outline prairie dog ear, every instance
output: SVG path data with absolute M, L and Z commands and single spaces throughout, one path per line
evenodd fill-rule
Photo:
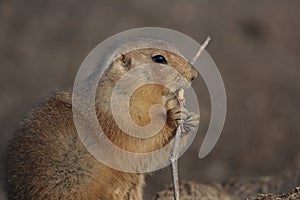
M 128 55 L 124 54 L 120 54 L 122 53 L 118 54 L 117 58 L 113 61 L 112 65 L 115 66 L 111 69 L 113 72 L 117 72 L 114 70 L 117 70 L 119 72 L 124 73 L 128 71 L 129 71 L 129 68 L 130 70 L 132 64 L 131 59 Z
M 122 64 L 122 66 L 128 69 L 131 68 L 131 57 L 128 56 L 128 54 L 121 54 L 120 56 L 120 60 Z

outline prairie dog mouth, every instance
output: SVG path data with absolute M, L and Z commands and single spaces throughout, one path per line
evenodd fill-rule
M 163 96 L 165 97 L 169 97 L 172 96 L 178 99 L 178 100 L 180 99 L 184 99 L 184 88 L 180 88 L 178 89 L 174 89 L 174 90 L 172 89 L 165 93 L 164 94 Z

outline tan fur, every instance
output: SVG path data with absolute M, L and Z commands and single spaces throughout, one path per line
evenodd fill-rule
M 73 120 L 71 99 L 72 95 L 71 91 L 55 93 L 29 114 L 11 141 L 7 153 L 5 179 L 6 192 L 9 199 L 55 199 L 68 200 L 77 199 L 88 200 L 92 199 L 123 200 L 141 200 L 144 183 L 144 175 L 121 172 L 108 167 L 97 160 L 86 150 L 77 134 Z M 180 56 L 176 53 L 150 48 L 141 50 L 129 52 L 121 56 L 108 67 L 100 81 L 96 96 L 96 105 L 98 120 L 108 138 L 114 143 L 125 150 L 133 152 L 149 152 L 162 147 L 173 138 L 175 126 L 174 117 L 167 115 L 167 122 L 162 130 L 151 138 L 143 139 L 130 136 L 120 130 L 114 121 L 109 106 L 112 89 L 121 76 L 136 65 L 153 62 L 150 57 L 156 54 L 163 54 L 168 61 L 168 65 L 179 71 L 190 82 L 196 75 L 195 69 Z M 141 126 L 145 126 L 150 122 L 149 109 L 153 104 L 160 104 L 167 107 L 163 97 L 171 91 L 157 84 L 149 84 L 138 89 L 133 95 L 130 101 L 130 114 L 135 123 Z M 120 100 L 120 106 L 124 106 Z

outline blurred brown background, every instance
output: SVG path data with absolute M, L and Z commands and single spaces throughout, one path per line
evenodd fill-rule
M 300 124 L 300 1 L 280 1 L 275 0 L 247 1 L 243 0 L 217 1 L 212 0 L 194 1 L 161 1 L 157 0 L 135 1 L 90 1 L 30 0 L 26 1 L 2 0 L 0 4 L 0 60 L 1 64 L 0 83 L 0 127 L 1 147 L 5 148 L 6 143 L 19 120 L 42 98 L 52 91 L 72 86 L 77 71 L 82 61 L 92 48 L 110 36 L 128 29 L 146 26 L 166 27 L 182 32 L 201 42 L 209 35 L 213 38 L 207 49 L 219 68 L 225 84 L 228 100 L 228 109 L 225 127 L 220 139 L 213 151 L 205 158 L 201 160 L 196 157 L 209 119 L 210 106 L 208 97 L 203 97 L 201 111 L 202 119 L 199 134 L 189 151 L 180 160 L 180 179 L 195 180 L 202 182 L 209 182 L 217 180 L 227 180 L 232 177 L 244 177 L 275 174 L 285 169 L 300 166 Z M 169 169 L 160 171 L 147 179 L 146 199 L 162 189 L 164 184 L 172 183 Z

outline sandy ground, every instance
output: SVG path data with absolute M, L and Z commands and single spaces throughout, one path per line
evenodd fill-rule
M 4 148 L 19 120 L 43 97 L 51 91 L 72 86 L 77 71 L 81 63 L 90 50 L 109 36 L 131 28 L 146 26 L 154 26 L 170 28 L 185 33 L 201 43 L 209 34 L 213 39 L 207 49 L 219 68 L 225 83 L 228 100 L 228 109 L 225 127 L 219 142 L 211 154 L 203 159 L 196 158 L 210 117 L 210 103 L 206 88 L 201 80 L 198 82 L 201 95 L 201 122 L 198 136 L 189 150 L 180 160 L 180 177 L 184 180 L 193 180 L 203 183 L 218 181 L 226 181 L 233 177 L 249 177 L 276 174 L 285 169 L 292 168 L 300 165 L 299 137 L 300 101 L 300 1 L 281 1 L 277 0 L 251 1 L 240 0 L 219 1 L 213 0 L 191 1 L 161 1 L 157 0 L 133 1 L 70 1 L 48 0 L 42 1 L 30 0 L 26 1 L 2 0 L 0 4 L 0 59 L 1 63 L 0 84 L 0 127 L 1 147 Z M 171 182 L 170 170 L 166 169 L 148 177 L 145 195 L 147 200 Z
M 300 199 L 300 172 L 298 168 L 293 170 L 287 170 L 275 176 L 264 176 L 260 177 L 258 176 L 250 178 L 245 178 L 241 179 L 235 178 L 230 179 L 223 182 L 215 182 L 206 184 L 202 184 L 191 181 L 182 181 L 180 185 L 180 199 L 185 200 L 214 200 L 218 199 L 225 200 L 238 200 L 242 199 L 253 200 L 296 200 Z M 164 190 L 157 193 L 153 200 L 165 200 L 173 198 L 173 189 L 171 185 Z

